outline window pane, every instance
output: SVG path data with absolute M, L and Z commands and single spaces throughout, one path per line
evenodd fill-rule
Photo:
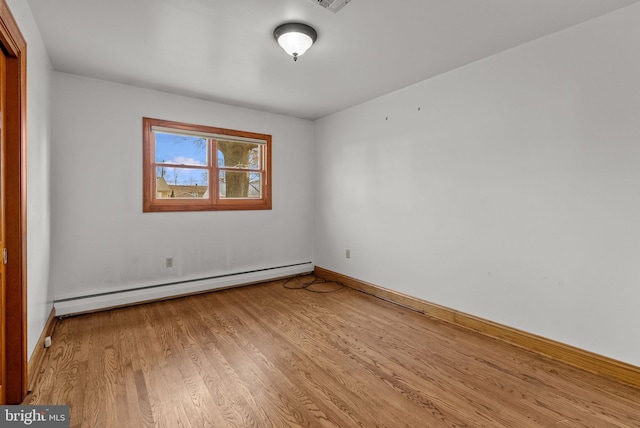
M 221 171 L 219 176 L 220 184 L 220 198 L 261 198 L 262 178 L 261 173 L 228 171 Z
M 261 149 L 262 145 L 235 141 L 217 141 L 218 151 L 218 166 L 229 168 L 254 169 L 261 169 Z
M 193 136 L 186 136 L 175 134 L 155 132 L 155 159 L 156 163 L 165 163 L 181 165 L 207 166 L 207 141 L 205 138 Z
M 271 157 L 272 135 L 228 129 L 143 117 L 143 212 L 213 211 L 224 210 L 268 210 L 272 209 L 271 190 Z
M 166 199 L 175 198 L 180 199 L 209 198 L 208 185 L 208 170 L 203 168 L 188 168 L 156 167 L 156 198 L 161 199 Z

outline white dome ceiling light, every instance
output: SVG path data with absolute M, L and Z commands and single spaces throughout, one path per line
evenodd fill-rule
M 317 33 L 315 29 L 305 24 L 297 22 L 291 22 L 279 25 L 274 31 L 273 35 L 275 39 L 282 48 L 297 61 L 298 57 L 307 51 L 317 39 Z

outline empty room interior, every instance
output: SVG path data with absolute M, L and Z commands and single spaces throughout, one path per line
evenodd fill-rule
M 69 406 L 70 426 L 255 426 L 369 426 L 640 427 L 640 0 L 270 0 L 0 0 L 2 147 L 2 238 L 5 250 L 2 277 L 0 404 Z

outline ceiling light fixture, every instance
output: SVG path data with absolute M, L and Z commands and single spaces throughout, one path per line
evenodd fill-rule
M 274 31 L 273 35 L 275 39 L 282 48 L 297 61 L 298 56 L 303 55 L 310 46 L 317 40 L 317 33 L 315 29 L 305 24 L 297 22 L 291 22 L 279 25 Z

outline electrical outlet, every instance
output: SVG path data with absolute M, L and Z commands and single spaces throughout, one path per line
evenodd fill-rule
M 168 257 L 170 258 L 166 258 L 166 260 L 165 264 L 166 268 L 172 268 L 173 266 L 173 257 Z
M 346 251 L 346 258 L 348 258 L 349 260 L 350 256 L 350 251 L 348 248 Z

